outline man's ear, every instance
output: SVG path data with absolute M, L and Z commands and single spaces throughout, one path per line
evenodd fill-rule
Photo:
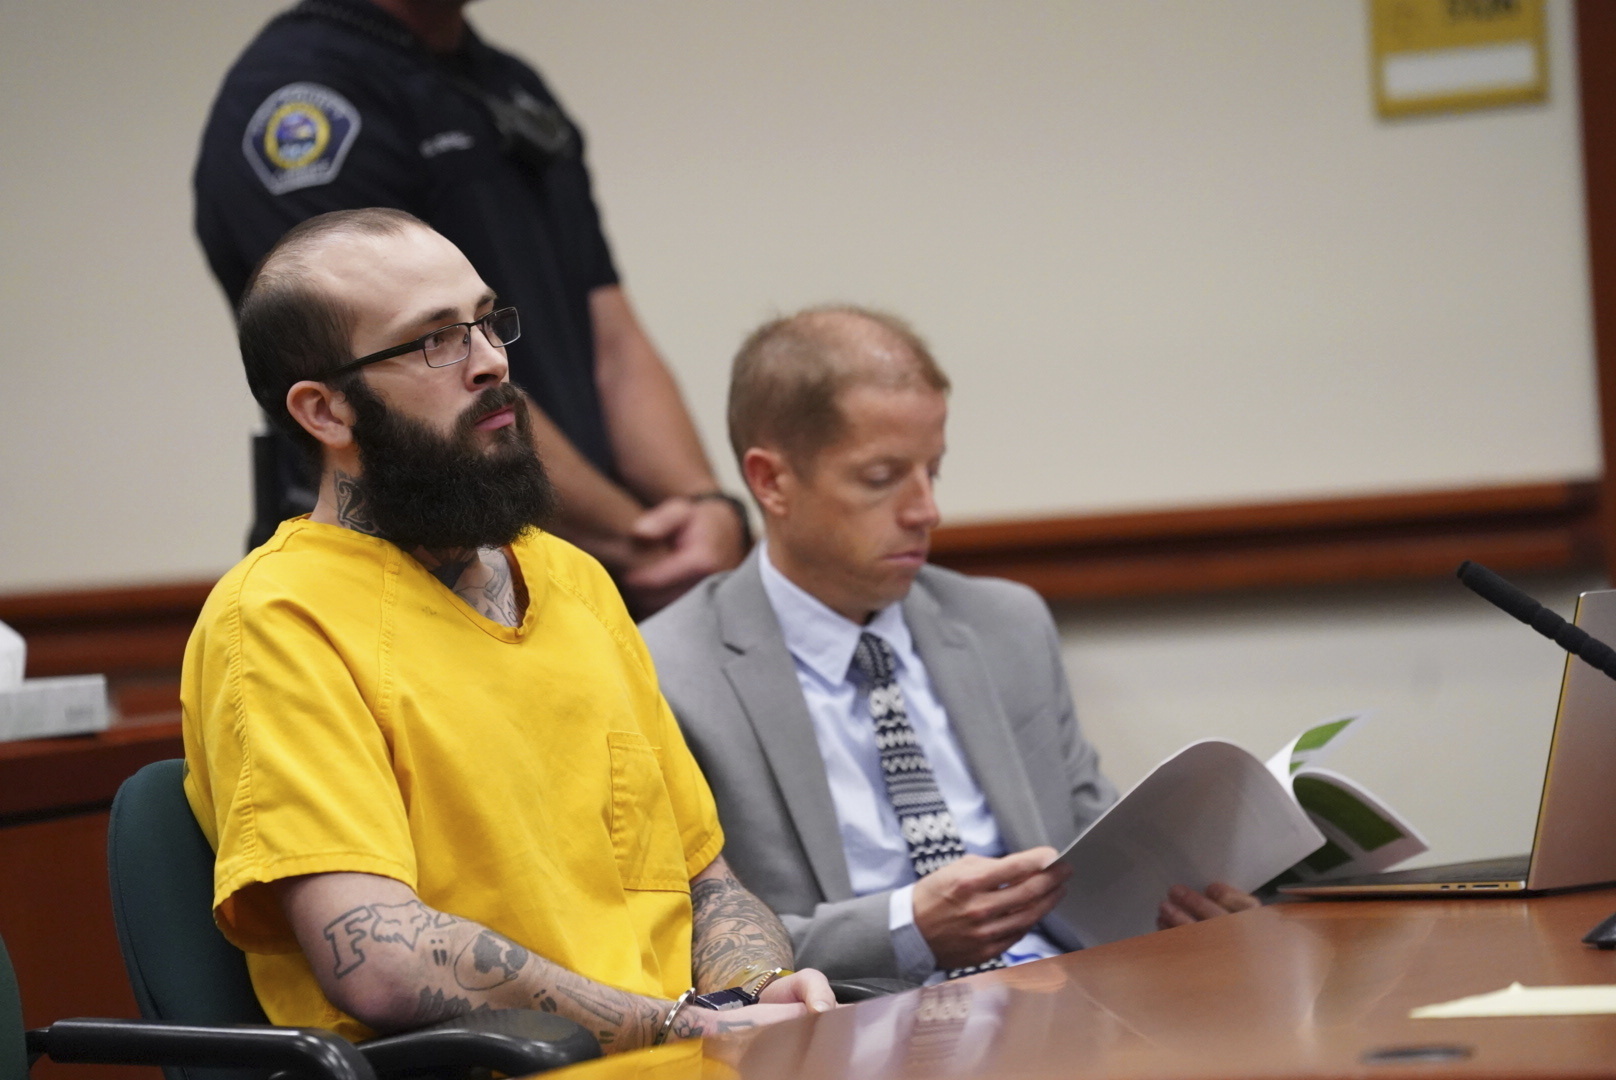
M 785 516 L 789 508 L 794 477 L 789 463 L 782 452 L 771 448 L 752 447 L 745 452 L 741 460 L 741 469 L 744 480 L 765 515 L 775 517 Z
M 305 380 L 295 383 L 287 392 L 286 405 L 289 413 L 308 433 L 330 450 L 343 450 L 353 445 L 352 429 L 355 417 L 352 407 L 343 394 L 324 382 Z

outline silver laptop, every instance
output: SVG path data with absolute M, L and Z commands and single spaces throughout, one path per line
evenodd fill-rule
M 1383 895 L 1475 895 L 1479 893 L 1532 893 L 1616 882 L 1616 681 L 1568 653 L 1531 853 L 1527 855 L 1285 885 L 1279 891 L 1289 895 L 1332 897 Z M 1578 599 L 1574 623 L 1595 638 L 1616 647 L 1616 593 L 1616 589 L 1583 592 Z

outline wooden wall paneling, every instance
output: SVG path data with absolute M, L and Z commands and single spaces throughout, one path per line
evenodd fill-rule
M 0 936 L 5 937 L 22 993 L 26 1023 L 35 1027 L 65 1017 L 134 1017 L 139 1014 L 127 981 L 112 919 L 106 860 L 107 809 L 121 781 L 148 762 L 182 755 L 180 725 L 175 713 L 120 725 L 95 735 L 0 743 Z M 161 1080 L 160 1071 L 150 1068 L 68 1065 L 40 1061 L 31 1072 L 35 1080 Z
M 108 807 L 124 779 L 149 762 L 183 756 L 180 721 L 176 712 L 121 722 L 104 732 L 88 735 L 0 743 L 0 829 L 23 822 Z
M 18 975 L 27 1026 L 40 1026 L 65 1017 L 132 1017 L 139 1016 L 118 950 L 107 881 L 106 846 L 106 811 L 0 828 L 0 928 Z M 162 1080 L 157 1068 L 64 1065 L 41 1060 L 30 1073 L 34 1080 Z
M 933 535 L 933 562 L 966 572 L 998 575 L 1024 581 L 1052 599 L 1072 600 L 1443 577 L 1470 557 L 1507 573 L 1588 569 L 1600 566 L 1602 483 L 1586 479 L 1531 484 L 1217 507 L 945 525 Z M 0 618 L 20 630 L 29 642 L 29 675 L 107 671 L 126 715 L 171 711 L 177 707 L 177 681 L 184 645 L 212 583 L 196 582 L 158 587 L 0 597 Z
M 1599 483 L 1590 480 L 1366 497 L 953 526 L 936 531 L 932 561 L 963 572 L 1004 577 L 1023 582 L 1051 600 L 1081 600 L 1442 577 L 1468 557 L 1505 573 L 1586 569 L 1600 566 Z
M 1591 304 L 1604 463 L 1602 527 L 1607 571 L 1616 581 L 1616 471 L 1610 467 L 1616 460 L 1616 61 L 1616 5 L 1606 0 L 1577 0 L 1576 23 Z
M 89 673 L 106 673 L 113 702 L 125 717 L 166 712 L 178 709 L 178 678 L 185 645 L 213 582 L 189 582 L 167 585 L 36 593 L 0 597 L 0 619 L 22 634 L 28 644 L 27 676 L 36 677 Z

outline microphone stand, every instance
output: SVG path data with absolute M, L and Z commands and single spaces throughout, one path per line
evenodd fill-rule
M 1466 560 L 1457 568 L 1457 576 L 1464 585 L 1483 598 L 1555 642 L 1563 648 L 1611 678 L 1616 680 L 1616 650 L 1570 623 L 1500 576 L 1482 565 Z M 1593 928 L 1582 940 L 1601 949 L 1616 949 L 1616 913 Z

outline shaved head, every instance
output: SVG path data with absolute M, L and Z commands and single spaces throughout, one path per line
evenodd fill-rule
M 810 469 L 816 454 L 842 436 L 846 423 L 838 400 L 851 388 L 867 386 L 883 389 L 926 389 L 946 393 L 951 385 L 922 340 L 904 320 L 890 314 L 849 305 L 814 307 L 764 324 L 747 337 L 733 363 L 729 399 L 728 422 L 731 446 L 739 462 L 752 447 L 780 449 L 800 469 Z
M 349 339 L 354 314 L 331 293 L 330 276 L 321 266 L 321 253 L 344 240 L 396 236 L 413 229 L 431 230 L 426 224 L 407 212 L 386 207 L 330 212 L 307 220 L 290 229 L 260 261 L 249 279 L 237 313 L 238 339 L 249 387 L 271 423 L 292 438 L 318 465 L 320 446 L 288 413 L 285 396 L 294 383 L 321 376 L 351 359 Z

